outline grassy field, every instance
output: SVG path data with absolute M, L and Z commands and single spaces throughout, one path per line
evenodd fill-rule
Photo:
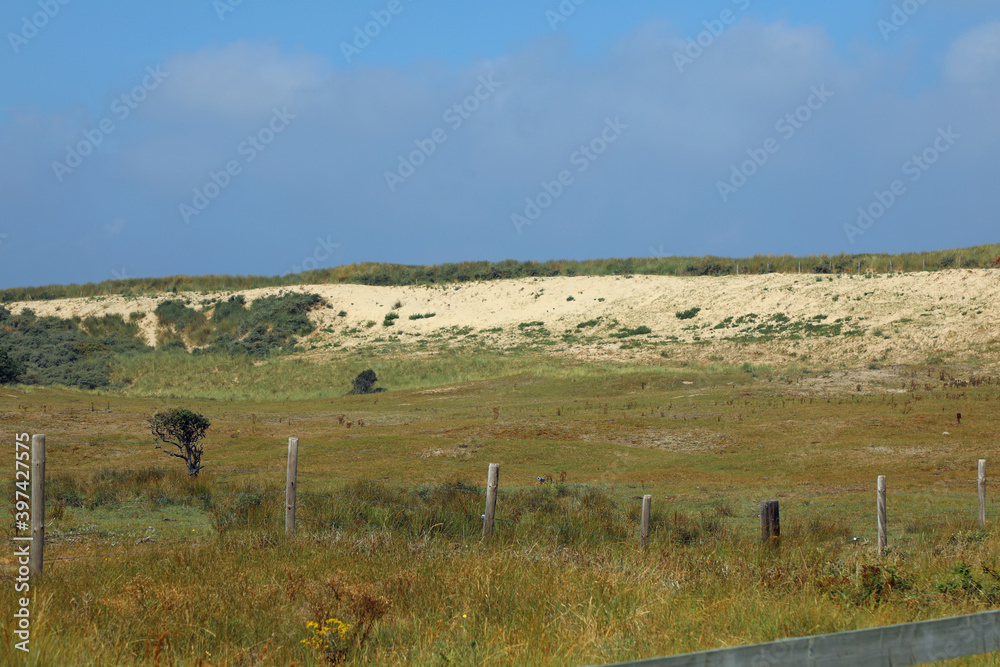
M 529 352 L 502 353 L 469 349 L 450 354 L 385 357 L 345 354 L 321 365 L 298 357 L 226 366 L 209 357 L 161 355 L 124 394 L 7 386 L 0 393 L 0 418 L 10 436 L 23 431 L 48 435 L 46 574 L 34 593 L 31 657 L 14 656 L 10 634 L 0 653 L 4 664 L 184 665 L 461 664 L 569 665 L 599 663 L 953 615 L 994 608 L 1000 600 L 994 509 L 985 531 L 976 524 L 976 459 L 996 460 L 1000 383 L 990 370 L 955 367 L 889 367 L 861 370 L 586 363 Z M 188 407 L 212 419 L 202 476 L 190 480 L 177 463 L 154 449 L 144 419 L 165 407 Z M 290 541 L 283 533 L 283 488 L 287 437 L 299 437 L 299 531 Z M 497 528 L 489 544 L 479 540 L 487 464 L 501 464 Z M 783 539 L 779 549 L 761 548 L 756 507 L 767 498 L 781 501 Z M 880 473 L 889 476 L 889 552 L 875 555 L 874 486 Z M 371 365 L 389 392 L 366 396 L 343 396 L 348 378 Z M 640 498 L 653 494 L 653 528 L 648 551 L 637 548 Z M 2 604 L 14 606 L 11 557 L 4 557 Z M 325 623 L 333 638 L 322 650 L 304 643 L 317 635 L 310 622 Z

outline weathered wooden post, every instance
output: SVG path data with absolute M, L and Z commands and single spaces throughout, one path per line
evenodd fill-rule
M 640 544 L 643 549 L 647 548 L 650 524 L 651 506 L 652 495 L 644 495 L 642 502 L 642 508 L 640 534 Z
M 780 538 L 780 524 L 779 501 L 775 500 L 761 502 L 760 511 L 761 541 L 766 544 L 778 545 Z
M 31 576 L 41 577 L 43 569 L 43 553 L 45 528 L 44 523 L 46 435 L 33 435 L 32 442 L 31 491 L 31 548 L 29 560 L 29 571 Z
M 495 463 L 490 463 L 488 471 L 488 475 L 485 512 L 483 516 L 483 538 L 487 539 L 492 536 L 493 530 L 499 480 L 499 465 Z
M 979 523 L 981 528 L 985 528 L 986 522 L 986 511 L 985 507 L 986 497 L 986 460 L 982 459 L 978 461 L 978 490 L 979 512 Z
M 285 523 L 286 537 L 290 537 L 294 534 L 295 528 L 296 500 L 298 438 L 289 438 L 286 483 L 286 502 Z
M 877 477 L 877 509 L 878 531 L 878 554 L 882 555 L 887 546 L 887 523 L 886 500 L 886 478 L 883 474 Z

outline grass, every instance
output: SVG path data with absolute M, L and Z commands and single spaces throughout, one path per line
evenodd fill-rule
M 307 623 L 334 617 L 356 629 L 369 622 L 373 628 L 363 643 L 357 630 L 347 637 L 347 658 L 350 664 L 562 664 L 599 663 L 640 655 L 657 655 L 698 649 L 709 636 L 714 644 L 732 645 L 786 636 L 830 632 L 982 609 L 989 606 L 964 593 L 941 593 L 937 587 L 953 575 L 933 571 L 934 562 L 889 560 L 872 566 L 865 557 L 807 542 L 776 556 L 740 544 L 722 546 L 711 553 L 679 545 L 651 549 L 647 554 L 612 547 L 581 551 L 543 543 L 469 545 L 446 538 L 404 539 L 386 531 L 319 535 L 287 541 L 275 531 L 231 533 L 184 548 L 140 550 L 130 558 L 52 568 L 34 625 L 34 656 L 46 656 L 49 664 L 125 665 L 180 661 L 190 664 L 324 664 L 301 640 L 308 637 Z M 970 562 L 991 557 L 981 541 L 952 551 Z M 840 561 L 843 574 L 833 574 L 820 561 L 823 556 Z M 906 580 L 907 587 L 886 586 L 886 580 Z
M 996 524 L 982 532 L 975 523 L 975 460 L 986 457 L 999 425 L 1000 385 L 989 369 L 912 367 L 878 371 L 814 371 L 801 367 L 660 366 L 582 362 L 528 352 L 506 354 L 469 348 L 424 355 L 337 355 L 318 364 L 300 355 L 258 364 L 207 355 L 151 355 L 132 360 L 136 381 L 128 393 L 29 387 L 3 389 L 0 418 L 10 429 L 48 434 L 50 560 L 33 605 L 33 652 L 26 664 L 328 664 L 302 640 L 312 636 L 306 623 L 337 619 L 348 626 L 343 647 L 347 664 L 592 664 L 993 609 Z M 193 480 L 154 446 L 143 425 L 149 413 L 167 406 L 185 406 L 212 419 L 202 476 Z M 289 436 L 300 437 L 298 535 L 287 541 L 282 528 L 285 441 Z M 890 552 L 881 559 L 874 553 L 873 486 L 878 474 L 889 475 Z M 778 551 L 758 547 L 756 506 L 770 497 L 781 501 L 783 542 Z M 479 541 L 486 466 L 501 465 L 497 529 L 492 543 Z M 346 397 L 347 379 L 372 366 L 388 393 Z M 650 549 L 636 548 L 639 499 L 648 492 L 655 499 Z M 0 586 L 0 604 L 15 606 L 13 585 Z M 0 663 L 14 660 L 8 642 L 0 650 Z

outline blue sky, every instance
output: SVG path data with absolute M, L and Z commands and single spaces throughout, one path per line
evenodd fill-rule
M 244 0 L 179 0 L 169 3 L 86 3 L 81 0 L 8 0 L 0 15 L 0 287 L 181 274 L 276 274 L 361 261 L 431 264 L 449 261 L 706 254 L 908 251 L 997 242 L 996 184 L 1000 175 L 1000 5 L 984 0 L 812 3 L 753 0 L 599 2 L 524 0 L 297 2 L 282 6 Z

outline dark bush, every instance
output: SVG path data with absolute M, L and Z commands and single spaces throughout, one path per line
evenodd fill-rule
M 357 376 L 353 381 L 350 394 L 360 395 L 380 392 L 385 390 L 381 388 L 374 388 L 374 384 L 378 381 L 375 373 L 372 369 L 368 369 Z
M 155 448 L 160 449 L 170 456 L 182 459 L 187 465 L 189 476 L 197 476 L 202 468 L 201 461 L 204 447 L 200 443 L 210 426 L 210 421 L 202 415 L 183 409 L 175 409 L 158 413 L 147 421 L 156 442 L 173 445 L 179 451 L 165 450 L 158 444 Z

